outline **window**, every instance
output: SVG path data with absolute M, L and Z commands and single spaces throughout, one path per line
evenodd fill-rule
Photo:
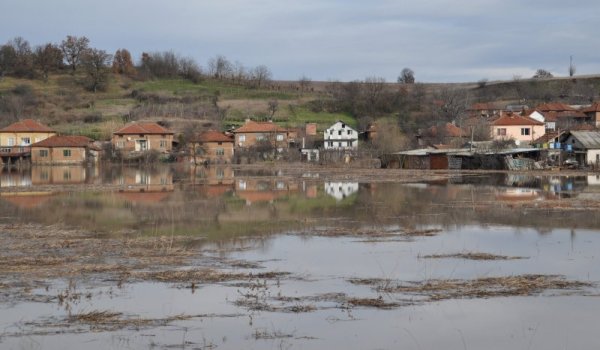
M 347 145 L 348 147 L 352 147 L 352 145 L 353 141 L 347 141 Z
M 347 135 L 352 135 L 352 130 L 347 130 Z
M 15 144 L 15 139 L 13 138 L 8 138 L 8 146 L 14 146 Z
M 257 134 L 256 136 L 256 140 L 259 141 L 264 141 L 266 139 L 264 135 L 262 134 Z
M 66 149 L 64 150 L 63 151 L 63 156 L 66 157 L 71 157 L 71 151 L 70 149 Z
M 339 137 L 340 136 L 342 135 L 342 131 L 340 129 L 338 132 Z
M 329 130 L 329 134 L 331 134 L 332 135 L 334 131 L 335 130 L 331 129 Z
M 346 125 L 343 123 L 342 124 L 342 128 L 345 128 Z
M 31 143 L 31 139 L 28 137 L 22 137 L 21 139 L 21 143 L 25 145 L 29 145 Z
M 244 142 L 246 139 L 245 135 L 239 135 L 238 138 L 239 142 Z
M 48 157 L 48 150 L 40 150 L 39 153 L 39 157 Z
M 238 184 L 238 188 L 241 190 L 245 190 L 246 188 L 246 182 L 243 180 L 239 180 Z
M 46 170 L 42 170 L 40 173 L 40 180 L 45 181 L 49 180 L 49 172 Z
M 71 180 L 72 176 L 71 175 L 70 169 L 69 171 L 68 169 L 63 171 L 63 180 Z
M 118 148 L 124 148 L 124 141 L 117 141 L 116 146 Z
M 160 140 L 160 148 L 166 148 L 167 146 L 167 141 L 165 140 Z
M 225 174 L 224 169 L 222 168 L 217 168 L 216 171 L 216 177 L 219 179 L 223 179 Z
M 334 144 L 331 140 L 329 143 L 330 148 L 331 147 L 335 146 L 334 145 Z
M 283 141 L 284 139 L 284 135 L 282 134 L 277 134 L 276 140 L 279 141 Z
M 530 128 L 521 128 L 521 135 L 525 136 L 530 135 Z
M 500 136 L 506 136 L 506 128 L 498 128 L 497 131 L 497 135 Z
M 216 151 L 216 155 L 219 156 L 224 156 L 224 149 L 222 148 L 217 148 Z

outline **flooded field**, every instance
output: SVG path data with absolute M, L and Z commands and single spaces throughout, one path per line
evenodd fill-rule
M 43 167 L 0 173 L 0 349 L 303 349 L 592 349 L 600 346 L 595 330 L 600 319 L 600 263 L 600 175 L 558 176 L 493 173 L 423 174 L 421 182 L 414 174 L 383 180 L 346 170 L 327 175 L 311 169 L 203 168 L 157 166 L 148 168 L 114 167 L 107 168 Z

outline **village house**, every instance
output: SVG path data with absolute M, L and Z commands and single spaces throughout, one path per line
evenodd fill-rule
M 590 106 L 583 109 L 580 111 L 583 113 L 589 118 L 592 125 L 596 127 L 600 127 L 600 103 L 596 102 Z
M 173 132 L 156 123 L 149 122 L 143 123 L 134 123 L 127 125 L 113 133 L 111 142 L 114 149 L 129 155 L 143 152 L 153 150 L 163 153 L 167 153 L 172 150 L 173 136 Z
M 443 123 L 438 125 L 434 125 L 417 135 L 418 143 L 421 146 L 433 146 L 437 148 L 446 146 L 447 147 L 459 147 L 463 145 L 467 134 L 459 127 L 451 123 Z
M 279 152 L 281 152 L 289 147 L 288 142 L 288 133 L 287 129 L 281 127 L 271 121 L 265 122 L 258 122 L 247 119 L 244 125 L 234 130 L 233 131 L 235 138 L 235 148 L 248 149 L 258 147 L 266 147 L 275 149 Z
M 354 150 L 358 148 L 358 135 L 357 131 L 352 128 L 342 121 L 338 121 L 324 131 L 324 149 L 327 150 L 335 149 L 342 150 Z
M 565 129 L 569 129 L 578 126 L 582 124 L 591 123 L 592 118 L 584 113 L 568 105 L 561 103 L 546 103 L 536 107 L 535 110 L 545 117 L 546 122 L 555 122 L 554 131 L 558 128 Z
M 485 118 L 489 118 L 494 116 L 498 114 L 502 111 L 502 107 L 497 104 L 499 103 L 491 102 L 484 103 L 475 103 L 468 108 L 467 111 L 470 115 Z
M 84 136 L 53 136 L 44 140 L 31 145 L 31 162 L 34 164 L 59 164 L 63 165 L 70 164 L 83 164 L 89 161 L 97 162 L 99 149 L 93 145 L 93 140 Z
M 191 157 L 191 161 L 195 164 L 202 164 L 206 163 L 219 164 L 231 163 L 234 155 L 234 138 L 217 131 L 211 130 L 201 133 L 192 139 L 188 144 Z
M 545 124 L 537 120 L 528 117 L 510 113 L 506 113 L 492 123 L 492 138 L 499 141 L 510 140 L 512 139 L 519 143 L 529 143 L 545 134 Z
M 580 165 L 586 164 L 589 165 L 600 165 L 600 132 L 596 131 L 570 131 L 563 134 L 559 137 L 562 147 L 562 149 L 572 153 Z
M 16 147 L 14 146 L 26 147 L 32 144 L 46 139 L 57 134 L 54 130 L 32 119 L 25 119 L 9 125 L 1 129 L 0 130 L 0 146 L 3 147 Z

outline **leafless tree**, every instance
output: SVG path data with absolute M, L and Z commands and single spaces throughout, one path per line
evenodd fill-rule
M 216 57 L 210 59 L 208 63 L 209 72 L 214 78 L 219 79 L 224 79 L 227 77 L 232 75 L 233 67 L 231 63 L 225 56 L 221 55 L 217 55 Z
M 7 44 L 0 47 L 0 80 L 7 74 L 11 73 L 14 67 L 16 59 L 16 54 L 14 48 Z
M 268 103 L 268 111 L 270 114 L 270 119 L 272 120 L 274 116 L 274 115 L 278 109 L 278 105 L 279 105 L 277 100 L 270 100 Z
M 398 78 L 398 83 L 409 84 L 413 84 L 415 81 L 414 71 L 412 69 L 408 68 L 404 68 L 401 72 L 400 76 Z
M 232 69 L 232 79 L 234 83 L 240 84 L 245 80 L 247 79 L 247 73 L 246 69 L 242 63 L 238 61 L 236 61 L 233 66 Z
M 303 93 L 309 89 L 312 82 L 311 78 L 308 77 L 304 75 L 299 78 L 298 83 L 300 87 L 300 91 Z
M 553 78 L 553 74 L 550 72 L 544 69 L 538 69 L 533 76 L 534 79 L 544 79 Z
M 47 82 L 50 72 L 59 70 L 62 66 L 63 62 L 63 55 L 61 50 L 56 46 L 50 43 L 42 46 L 35 47 L 34 56 L 34 63 L 37 69 L 39 69 L 42 74 L 43 80 Z
M 569 74 L 570 77 L 573 77 L 576 71 L 576 68 L 573 63 L 573 56 L 570 56 Z
M 81 61 L 83 55 L 89 48 L 89 39 L 84 36 L 79 38 L 75 36 L 68 35 L 66 39 L 62 41 L 60 47 L 63 53 L 65 59 L 70 68 L 73 75 Z
M 86 82 L 87 88 L 95 93 L 98 90 L 102 90 L 106 89 L 108 81 L 109 64 L 112 57 L 103 50 L 93 49 L 88 49 L 82 57 L 81 62 L 86 74 Z
M 255 87 L 259 88 L 261 87 L 271 79 L 272 75 L 272 74 L 268 67 L 264 65 L 259 65 L 253 69 L 251 74 L 252 76 L 252 80 L 254 84 Z
M 366 99 L 368 109 L 372 109 L 379 104 L 381 98 L 385 89 L 386 82 L 384 78 L 380 77 L 369 77 L 365 79 L 363 86 L 364 86 L 364 92 Z
M 202 79 L 202 71 L 199 65 L 195 61 L 194 59 L 190 58 L 180 58 L 179 61 L 180 70 L 180 74 L 183 78 L 191 81 L 194 83 L 199 83 Z

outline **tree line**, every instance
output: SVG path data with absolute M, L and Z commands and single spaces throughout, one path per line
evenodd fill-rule
M 182 57 L 172 51 L 152 52 L 143 52 L 136 65 L 130 52 L 124 48 L 119 49 L 113 54 L 90 46 L 90 40 L 84 36 L 80 37 L 69 35 L 59 43 L 46 43 L 33 47 L 25 38 L 17 37 L 0 46 L 0 80 L 6 76 L 47 81 L 51 73 L 69 73 L 73 75 L 80 73 L 85 77 L 83 82 L 86 89 L 93 92 L 106 90 L 111 72 L 134 79 L 173 78 L 182 78 L 198 83 L 207 78 L 221 80 L 243 85 L 253 88 L 259 88 L 267 84 L 272 78 L 271 70 L 265 65 L 248 67 L 239 62 L 232 62 L 222 55 L 218 55 L 208 61 L 207 67 L 203 69 L 193 58 Z

